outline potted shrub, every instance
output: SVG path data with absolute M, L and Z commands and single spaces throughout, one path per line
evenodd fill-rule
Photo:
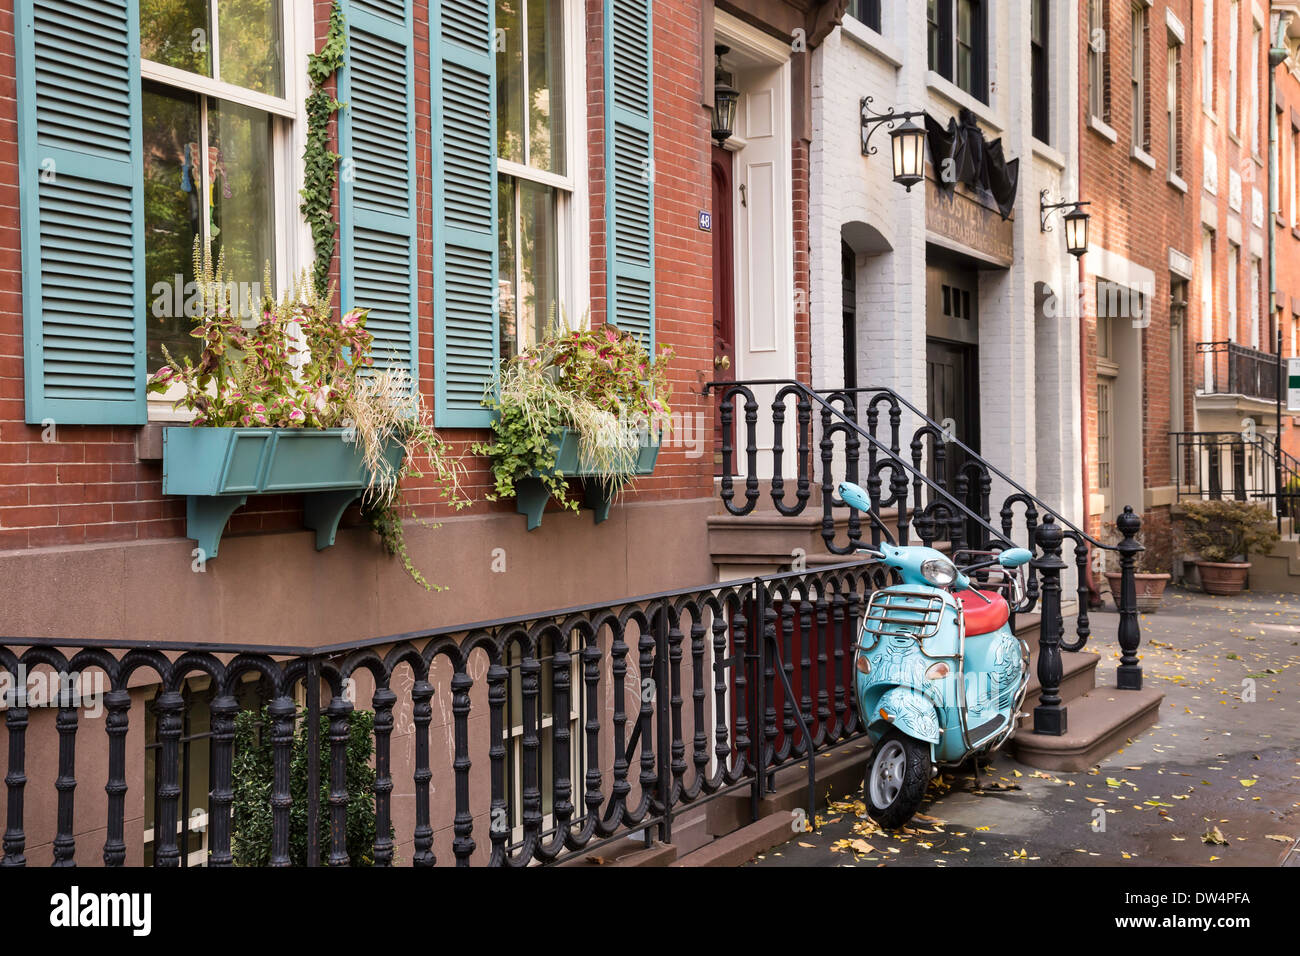
M 1237 501 L 1208 500 L 1187 502 L 1181 506 L 1180 535 L 1186 551 L 1197 556 L 1195 561 L 1202 589 L 1207 593 L 1215 595 L 1233 595 L 1245 589 L 1250 565 L 1250 553 L 1269 553 L 1279 540 L 1274 517 L 1267 507 Z
M 638 477 L 652 473 L 669 419 L 667 367 L 673 351 L 664 347 L 653 360 L 635 336 L 611 325 L 573 330 L 560 323 L 540 344 L 503 363 L 497 395 L 485 398 L 484 404 L 493 410 L 493 441 L 475 445 L 474 452 L 491 457 L 495 488 L 491 499 L 516 498 L 518 512 L 527 516 L 529 531 L 539 526 L 548 499 L 576 512 L 580 506 L 569 494 L 568 479 L 577 478 L 583 487 L 585 503 L 595 511 L 597 524 L 606 519 L 612 501 Z
M 1155 535 L 1142 531 L 1137 539 L 1144 549 L 1135 558 L 1135 577 L 1137 608 L 1140 612 L 1156 613 L 1162 605 L 1164 592 L 1172 577 L 1172 546 L 1168 535 Z M 1114 552 L 1104 552 L 1106 559 L 1104 574 L 1108 582 L 1112 597 L 1118 609 L 1122 583 L 1122 574 L 1119 568 L 1118 555 Z M 1115 524 L 1106 524 L 1111 536 L 1111 544 L 1121 539 Z
M 317 550 L 333 545 L 338 524 L 348 506 L 361 498 L 363 516 L 418 583 L 430 587 L 407 557 L 399 508 L 401 480 L 426 468 L 438 479 L 443 496 L 458 509 L 469 503 L 458 492 L 463 467 L 434 430 L 420 394 L 406 370 L 376 370 L 370 353 L 374 338 L 366 329 L 367 310 L 355 309 L 336 317 L 332 306 L 333 288 L 322 297 L 305 275 L 280 302 L 265 300 L 260 318 L 249 325 L 230 305 L 231 283 L 219 258 L 214 270 L 210 253 L 195 245 L 195 276 L 202 307 L 192 334 L 203 342 L 197 363 L 187 356 L 178 361 L 163 347 L 167 363 L 149 378 L 149 393 L 179 392 L 174 405 L 194 414 L 189 426 L 164 428 L 163 493 L 187 495 L 187 534 L 198 542 L 203 560 L 217 557 L 221 535 L 232 513 L 254 493 L 303 493 L 305 525 L 317 532 Z

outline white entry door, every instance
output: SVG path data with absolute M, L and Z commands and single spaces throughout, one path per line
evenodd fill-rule
M 737 86 L 741 93 L 736 124 L 741 147 L 735 156 L 736 209 L 736 363 L 738 380 L 795 379 L 796 370 L 794 322 L 793 232 L 789 61 L 769 66 L 753 66 L 736 72 Z M 759 463 L 769 473 L 771 456 L 763 453 L 773 446 L 770 406 L 777 388 L 755 390 L 761 408 L 758 429 Z M 793 403 L 787 416 L 785 448 L 795 447 Z M 794 458 L 787 456 L 787 477 L 793 477 Z M 743 449 L 744 431 L 739 436 Z

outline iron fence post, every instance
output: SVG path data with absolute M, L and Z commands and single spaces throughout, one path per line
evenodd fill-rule
M 320 713 L 319 690 L 319 659 L 313 656 L 307 659 L 305 685 L 307 704 L 307 778 L 307 867 L 319 867 L 320 852 L 319 829 L 320 794 L 319 729 Z
M 1043 555 L 1031 563 L 1040 576 L 1041 614 L 1037 674 L 1041 688 L 1040 700 L 1034 711 L 1034 733 L 1061 737 L 1067 731 L 1067 712 L 1060 695 L 1060 685 L 1063 673 L 1060 645 L 1063 628 L 1060 607 L 1061 586 L 1060 573 L 1066 566 L 1061 557 L 1063 534 L 1052 515 L 1048 514 L 1036 532 L 1036 541 Z
M 660 840 L 664 845 L 672 842 L 672 819 L 671 796 L 672 782 L 670 765 L 671 735 L 671 694 L 668 671 L 668 622 L 669 604 L 665 599 L 661 604 L 657 618 L 656 635 L 655 698 L 656 705 L 658 780 L 659 798 L 662 808 L 662 820 L 660 824 Z
M 765 783 L 765 744 L 766 724 L 763 716 L 765 709 L 765 691 L 766 643 L 763 639 L 763 619 L 765 612 L 765 591 L 761 579 L 756 578 L 753 585 L 753 617 L 750 628 L 750 640 L 746 658 L 754 663 L 753 678 L 755 703 L 752 740 L 753 753 L 752 757 L 754 776 L 751 791 L 751 822 L 757 822 Z
M 1136 539 L 1142 524 L 1140 516 L 1135 514 L 1131 506 L 1127 505 L 1115 524 L 1124 537 L 1118 545 L 1120 556 L 1122 581 L 1119 608 L 1120 617 L 1118 639 L 1121 649 L 1121 661 L 1117 673 L 1117 688 L 1121 690 L 1140 690 L 1142 686 L 1142 672 L 1137 654 L 1140 641 L 1140 627 L 1137 608 L 1135 566 L 1137 554 L 1144 550 Z

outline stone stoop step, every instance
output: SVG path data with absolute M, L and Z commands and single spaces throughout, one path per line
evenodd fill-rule
M 1157 723 L 1164 694 L 1150 686 L 1138 691 L 1123 691 L 1108 687 L 1098 687 L 1067 703 L 1067 733 L 1059 737 L 1033 734 L 1026 729 L 1015 734 L 1007 746 L 1022 763 L 1042 769 L 1069 772 L 1085 771 L 1125 745 L 1126 741 Z

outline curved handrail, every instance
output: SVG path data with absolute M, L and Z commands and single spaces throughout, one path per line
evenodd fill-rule
M 946 499 L 945 506 L 954 506 L 992 535 L 992 540 L 1000 542 L 1009 548 L 1016 546 L 1004 533 L 994 528 L 992 524 L 960 501 L 945 488 L 904 460 L 901 455 L 867 431 L 857 422 L 835 407 L 820 394 L 806 385 L 795 380 L 771 379 L 739 382 L 709 382 L 704 385 L 704 394 L 721 389 L 724 402 L 743 394 L 751 401 L 758 402 L 751 390 L 752 386 L 780 387 L 785 395 L 795 390 L 816 402 L 826 412 L 841 419 L 843 424 L 853 429 L 874 448 L 881 450 L 916 480 L 921 480 L 931 489 Z
M 999 477 L 1027 499 L 1031 500 L 1044 512 L 1053 516 L 1059 524 L 1078 535 L 1095 547 L 1112 551 L 1117 550 L 1115 546 L 1102 543 L 1075 525 L 1061 514 L 973 450 L 954 435 L 946 435 L 945 437 L 988 470 Z M 836 395 L 849 395 L 867 393 L 876 393 L 887 394 L 909 410 L 930 427 L 942 430 L 942 427 L 892 388 L 883 387 L 862 387 L 851 389 L 837 389 L 829 393 L 832 397 Z

